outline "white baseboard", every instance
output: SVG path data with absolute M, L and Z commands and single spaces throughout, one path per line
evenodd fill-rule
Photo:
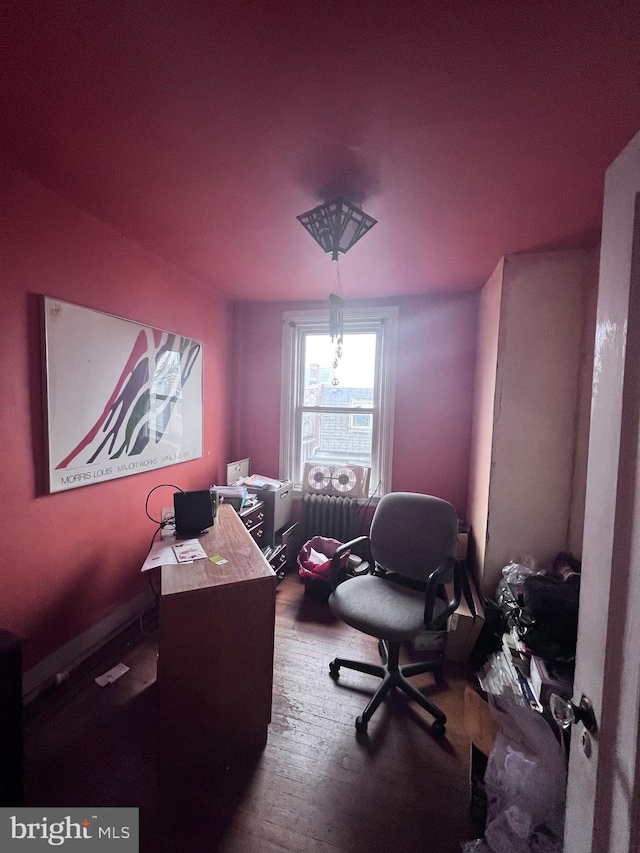
M 68 673 L 140 616 L 148 608 L 156 602 L 151 588 L 146 590 L 119 607 L 112 613 L 61 647 L 23 674 L 23 702 L 28 703 L 55 682 L 58 673 Z

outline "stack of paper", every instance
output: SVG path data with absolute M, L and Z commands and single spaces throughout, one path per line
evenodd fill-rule
M 177 544 L 174 539 L 155 542 L 149 552 L 141 569 L 142 572 L 165 565 L 173 565 L 184 562 L 190 562 L 196 559 L 202 559 L 207 557 L 206 553 L 197 539 L 184 540 Z M 178 549 L 184 549 L 182 558 L 178 556 Z M 192 556 L 185 556 L 190 553 Z
M 255 474 L 245 478 L 241 481 L 245 486 L 262 489 L 265 487 L 271 487 L 277 489 L 283 485 L 282 481 Z
M 236 484 L 237 485 L 217 486 L 211 486 L 212 490 L 218 493 L 218 495 L 227 498 L 243 497 L 246 493 L 247 489 L 240 485 Z
M 225 486 L 212 486 L 211 490 L 216 492 L 221 501 L 226 501 L 232 505 L 237 511 L 241 510 L 247 497 L 247 489 L 241 485 L 240 484 Z

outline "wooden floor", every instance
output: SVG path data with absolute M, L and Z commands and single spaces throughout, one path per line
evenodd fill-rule
M 430 717 L 395 691 L 371 719 L 367 743 L 357 742 L 354 723 L 379 681 L 345 669 L 336 684 L 328 676 L 328 663 L 336 654 L 376 661 L 377 643 L 333 619 L 326 605 L 307 596 L 295 575 L 288 575 L 278 588 L 273 717 L 267 747 L 256 762 L 180 779 L 158 773 L 157 634 L 142 635 L 135 627 L 87 664 L 68 686 L 28 706 L 25 736 L 27 805 L 98 806 L 140 806 L 141 851 L 219 851 L 223 853 L 430 853 L 460 853 L 460 841 L 476 837 L 468 817 L 468 740 L 462 728 L 463 689 L 469 678 L 452 664 L 445 671 L 447 686 L 435 687 L 431 674 L 412 679 L 448 714 L 447 737 L 439 742 L 429 734 Z M 125 676 L 106 688 L 97 687 L 92 678 L 121 660 L 131 668 Z

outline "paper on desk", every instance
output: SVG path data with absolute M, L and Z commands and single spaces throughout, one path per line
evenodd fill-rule
M 195 559 L 203 559 L 207 556 L 198 539 L 182 540 L 178 543 L 174 538 L 170 540 L 162 540 L 154 543 L 141 569 L 143 572 L 158 566 L 191 562 Z
M 154 543 L 141 569 L 142 572 L 147 571 L 155 567 L 171 564 L 177 564 L 178 561 L 172 546 L 175 542 L 175 539 L 158 541 Z
M 200 543 L 197 539 L 189 539 L 173 545 L 173 549 L 176 557 L 179 563 L 191 562 L 200 559 L 206 559 L 207 555 Z
M 122 663 L 119 664 L 100 676 L 95 678 L 95 682 L 100 686 L 103 687 L 113 682 L 130 670 L 130 668 Z

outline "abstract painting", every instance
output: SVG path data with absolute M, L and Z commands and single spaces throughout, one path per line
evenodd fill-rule
M 56 492 L 156 469 L 202 456 L 202 382 L 203 344 L 190 338 L 43 296 L 49 491 Z

